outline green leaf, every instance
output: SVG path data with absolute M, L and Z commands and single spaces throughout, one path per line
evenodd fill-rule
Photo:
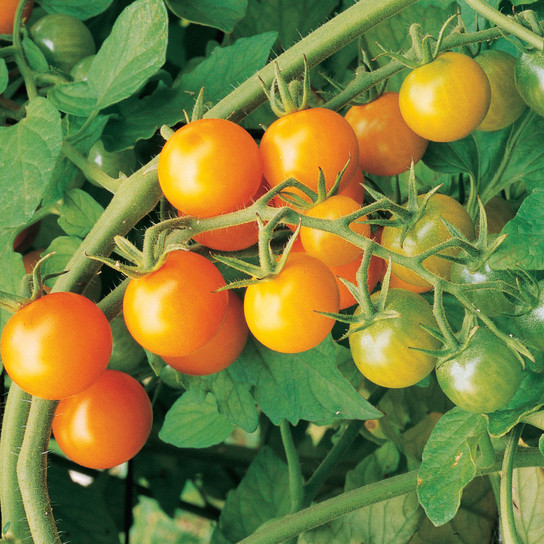
M 91 2 L 83 2 L 80 0 L 41 0 L 40 5 L 47 13 L 61 13 L 70 15 L 81 20 L 85 20 L 95 16 L 103 12 L 111 6 L 113 0 L 94 0 Z
M 238 24 L 233 33 L 234 39 L 272 31 L 276 32 L 281 48 L 286 49 L 323 23 L 337 5 L 337 0 L 306 0 L 302 2 L 294 2 L 290 0 L 268 0 L 264 2 L 260 0 L 249 0 L 246 15 Z
M 248 0 L 167 0 L 167 4 L 174 14 L 190 22 L 219 29 L 226 33 L 231 33 L 236 25 L 244 16 L 246 12 Z
M 227 417 L 218 412 L 216 399 L 210 393 L 206 396 L 204 402 L 200 402 L 195 393 L 188 391 L 178 399 L 166 414 L 163 425 L 159 433 L 159 438 L 165 442 L 181 448 L 202 448 L 211 446 L 222 442 L 234 431 L 235 427 Z
M 474 477 L 476 473 L 475 452 L 479 436 L 485 430 L 486 422 L 484 416 L 468 413 L 456 407 L 442 416 L 437 423 L 423 451 L 422 462 L 418 472 L 418 498 L 428 517 L 434 525 L 439 526 L 445 524 L 454 517 L 459 507 L 463 489 Z
M 265 65 L 276 37 L 274 32 L 237 40 L 232 46 L 214 48 L 210 55 L 199 64 L 190 72 L 182 75 L 172 88 L 160 83 L 154 92 L 143 98 L 134 97 L 118 105 L 119 115 L 108 124 L 104 139 L 108 150 L 119 150 L 132 146 L 136 140 L 151 138 L 158 128 L 163 125 L 172 125 L 184 119 L 184 110 L 192 109 L 195 97 L 204 85 L 205 91 L 205 102 L 214 104 L 228 94 L 230 90 L 250 77 Z
M 119 544 L 118 530 L 115 524 L 105 498 L 105 494 L 100 481 L 96 481 L 86 486 L 75 483 L 70 477 L 69 472 L 52 464 L 48 469 L 47 474 L 51 498 L 55 509 L 55 518 L 58 522 L 58 527 L 65 541 L 78 542 L 78 544 Z
M 295 426 L 300 419 L 320 423 L 344 419 L 374 419 L 382 416 L 381 412 L 368 403 L 353 387 L 340 372 L 337 367 L 337 353 L 334 342 L 330 337 L 315 348 L 299 354 L 284 354 L 273 351 L 256 342 L 254 346 L 255 352 L 249 346 L 244 352 L 240 360 L 254 379 L 254 397 L 261 409 L 277 425 L 285 418 Z
M 32 69 L 41 72 L 46 72 L 50 70 L 50 65 L 43 53 L 32 39 L 25 33 L 22 40 L 22 46 L 25 58 Z
M 428 167 L 437 172 L 452 174 L 457 174 L 460 172 L 472 174 L 477 179 L 479 176 L 479 170 L 480 166 L 478 160 L 479 156 L 476 141 L 474 136 L 470 135 L 462 139 L 452 142 L 444 143 L 430 142 L 427 150 L 424 156 L 423 161 Z
M 6 63 L 4 59 L 0 57 L 0 94 L 4 92 L 7 88 L 9 81 L 9 75 Z
M 350 544 L 354 542 L 371 542 L 375 544 L 404 544 L 409 542 L 424 516 L 423 510 L 419 506 L 415 492 L 386 500 L 358 510 L 304 534 L 302 538 L 302 544 L 327 544 L 331 542 L 338 544 Z M 400 460 L 400 454 L 392 442 L 388 442 L 366 457 L 352 470 L 347 473 L 345 491 L 351 490 L 364 485 L 379 481 L 398 468 Z
M 258 414 L 254 399 L 250 391 L 253 379 L 248 375 L 244 366 L 238 360 L 222 371 L 208 376 L 187 376 L 180 374 L 183 383 L 193 392 L 198 392 L 201 401 L 207 393 L 212 393 L 217 403 L 218 412 L 224 416 L 235 425 L 242 427 L 246 432 L 254 432 L 258 424 Z M 243 352 L 241 357 L 245 357 Z
M 15 229 L 0 229 L 0 290 L 7 293 L 19 295 L 21 281 L 25 273 L 21 255 L 13 251 L 13 242 L 15 235 Z M 0 332 L 12 314 L 5 310 L 0 310 Z M 2 367 L 0 360 L 0 368 Z
M 544 492 L 544 471 L 541 467 L 515 468 L 513 475 L 513 491 L 514 515 L 516 530 L 523 544 L 541 544 L 543 540 L 544 530 L 544 502 L 542 499 Z
M 156 73 L 165 62 L 166 54 L 168 23 L 167 13 L 162 0 L 138 0 L 126 8 L 117 19 L 108 38 L 103 43 L 90 67 L 87 80 L 58 85 L 48 94 L 48 98 L 63 112 L 81 116 L 88 116 L 94 111 L 102 110 L 127 98 L 142 88 L 149 78 Z
M 544 216 L 541 212 L 544 206 L 544 188 L 535 190 L 525 198 L 515 217 L 506 224 L 501 233 L 508 236 L 491 257 L 489 261 L 490 266 L 495 269 L 504 269 L 520 267 L 526 270 L 544 270 Z
M 488 418 L 488 428 L 489 432 L 492 436 L 499 437 L 509 432 L 523 417 L 536 411 L 542 406 L 544 406 L 544 375 L 535 373 L 528 371 L 524 371 L 522 381 L 514 396 L 506 406 L 496 412 L 488 414 L 484 417 Z
M 27 223 L 41 202 L 46 189 L 50 183 L 56 163 L 61 151 L 62 139 L 61 120 L 58 112 L 45 98 L 36 98 L 30 102 L 27 108 L 27 117 L 12 127 L 0 127 L 0 191 L 3 203 L 0 221 L 0 228 L 21 226 Z
M 217 544 L 225 541 L 225 537 L 232 542 L 238 542 L 253 532 L 264 523 L 274 518 L 286 515 L 290 508 L 290 501 L 288 473 L 286 464 L 278 459 L 269 447 L 265 447 L 260 451 L 251 464 L 239 486 L 228 494 L 225 504 L 219 519 L 218 526 L 212 538 L 212 544 Z
M 58 220 L 59 225 L 67 235 L 83 238 L 91 229 L 104 211 L 102 206 L 95 201 L 94 198 L 84 191 L 77 189 L 72 189 L 66 193 L 59 207 L 60 216 Z

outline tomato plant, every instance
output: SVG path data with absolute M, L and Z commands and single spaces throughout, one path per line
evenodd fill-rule
M 334 320 L 317 312 L 339 312 L 339 294 L 334 276 L 327 266 L 319 260 L 304 253 L 291 253 L 285 266 L 277 276 L 260 281 L 247 287 L 244 299 L 244 312 L 249 329 L 261 343 L 273 350 L 284 353 L 297 353 L 311 349 L 325 339 L 332 329 Z
M 400 112 L 399 103 L 399 94 L 395 92 L 385 92 L 375 100 L 363 105 L 352 106 L 344 116 L 353 129 L 358 139 L 359 149 L 359 163 L 362 169 L 370 174 L 382 176 L 393 176 L 409 170 L 411 164 L 419 161 L 427 149 L 428 141 L 414 132 L 406 123 Z
M 107 369 L 93 385 L 81 392 L 61 401 L 56 409 L 52 427 L 55 440 L 67 457 L 82 466 L 97 469 L 106 469 L 114 467 L 129 460 L 139 452 L 147 440 L 151 431 L 153 416 L 151 403 L 145 390 L 137 380 L 120 371 Z
M 383 231 L 381 244 L 386 248 L 408 256 L 417 255 L 430 248 L 448 240 L 451 236 L 442 221 L 446 221 L 459 229 L 463 235 L 470 239 L 474 238 L 474 228 L 472 220 L 461 204 L 451 197 L 437 193 L 430 198 L 421 216 L 409 230 L 404 240 L 401 242 L 401 229 L 391 226 L 386 226 Z M 436 254 L 424 260 L 423 264 L 426 269 L 446 279 L 450 276 L 452 262 L 441 258 Z M 392 267 L 392 272 L 401 279 L 416 286 L 428 287 L 428 282 L 412 271 L 394 263 Z M 458 250 L 445 249 L 440 253 L 454 256 Z M 417 199 L 421 202 L 425 195 L 420 195 Z
M 93 36 L 85 24 L 74 16 L 58 13 L 44 16 L 33 24 L 30 30 L 31 37 L 51 65 L 65 72 L 69 73 L 76 63 L 84 58 L 94 54 L 96 50 Z
M 289 114 L 274 121 L 265 132 L 260 143 L 263 165 L 264 176 L 270 186 L 274 187 L 291 177 L 313 190 L 317 191 L 320 168 L 323 173 L 327 189 L 331 189 L 338 174 L 347 166 L 340 183 L 340 190 L 347 186 L 358 167 L 358 142 L 352 128 L 342 116 L 336 112 L 322 108 L 311 108 Z M 291 189 L 289 190 L 305 198 L 299 190 Z
M 218 372 L 229 366 L 239 357 L 246 343 L 248 335 L 248 328 L 245 320 L 242 300 L 233 291 L 229 291 L 229 298 L 227 310 L 224 322 L 215 336 L 203 346 L 197 350 L 185 356 L 173 357 L 164 356 L 163 360 L 177 371 L 192 375 L 206 375 Z
M 436 373 L 439 384 L 448 397 L 458 406 L 467 411 L 477 413 L 488 413 L 496 411 L 506 405 L 514 395 L 520 383 L 522 369 L 521 364 L 514 353 L 488 329 L 479 327 L 463 349 L 457 354 L 437 363 Z
M 399 92 L 399 104 L 401 113 L 408 126 L 423 138 L 439 142 L 451 142 L 466 136 L 480 125 L 489 108 L 491 93 L 489 81 L 484 71 L 477 62 L 466 55 L 455 52 L 448 52 L 440 55 L 433 61 L 417 68 L 410 72 L 403 82 Z
M 329 266 L 338 266 L 345 265 L 356 260 L 364 251 L 359 247 L 330 232 L 302 226 L 300 233 L 300 239 L 305 250 L 308 254 L 317 258 Z M 309 217 L 321 219 L 338 219 L 360 210 L 360 204 L 348 197 L 341 195 L 335 195 L 312 207 L 305 215 Z M 350 229 L 362 236 L 370 237 L 370 226 L 362 221 L 369 219 L 363 216 L 350 224 Z
M 159 269 L 140 278 L 131 279 L 123 299 L 123 309 L 126 325 L 134 339 L 146 349 L 159 355 L 174 356 L 186 355 L 200 348 L 214 337 L 225 318 L 228 300 L 227 292 L 217 290 L 225 285 L 222 275 L 214 264 L 201 255 L 185 251 L 173 251 L 168 254 L 165 262 Z
M 515 327 L 523 341 L 532 347 L 540 351 L 544 351 L 544 282 L 540 281 L 538 284 L 538 299 L 532 308 L 528 309 L 520 303 L 517 304 L 514 313 L 516 316 L 514 320 Z
M 544 114 L 544 101 L 543 97 L 544 83 L 543 71 L 544 63 L 544 58 L 541 53 L 535 52 L 533 53 L 522 53 L 517 60 L 515 67 L 515 84 L 520 95 L 527 105 L 534 111 L 540 115 Z
M 18 0 L 7 0 L 3 2 L 2 10 L 0 14 L 0 34 L 12 34 L 15 12 L 18 4 Z M 23 20 L 28 20 L 33 8 L 33 0 L 30 0 L 27 4 L 23 12 Z
M 121 151 L 111 152 L 106 150 L 102 141 L 98 140 L 91 148 L 88 155 L 88 160 L 97 166 L 108 175 L 116 179 L 122 174 L 128 176 L 136 170 L 137 162 L 137 158 L 133 148 L 126 149 Z M 90 182 L 96 184 L 91 177 Z
M 371 381 L 384 387 L 393 388 L 401 388 L 416 384 L 432 372 L 436 358 L 419 350 L 423 349 L 430 350 L 439 348 L 439 341 L 422 328 L 421 324 L 431 327 L 436 327 L 431 306 L 421 295 L 402 289 L 389 289 L 385 305 L 385 311 L 397 312 L 395 316 L 389 316 L 373 321 L 362 330 L 356 331 L 356 325 L 352 326 L 355 331 L 349 337 L 350 349 L 355 363 L 362 374 Z M 375 305 L 383 292 L 379 291 L 372 295 L 372 300 Z M 359 307 L 355 314 L 359 314 L 363 311 Z
M 73 293 L 52 293 L 38 299 L 24 307 L 12 316 L 4 328 L 0 341 L 0 351 L 4 368 L 14 382 L 25 391 L 40 398 L 57 400 L 79 393 L 94 383 L 104 371 L 110 358 L 112 347 L 112 338 L 110 326 L 101 310 L 92 302 L 83 296 Z
M 262 163 L 258 146 L 250 135 L 244 129 L 232 122 L 221 119 L 203 119 L 188 124 L 180 129 L 167 141 L 160 154 L 159 161 L 159 182 L 166 197 L 174 207 L 186 214 L 201 217 L 208 217 L 232 211 L 247 204 L 256 193 L 262 180 Z
M 493 131 L 502 129 L 510 125 L 518 119 L 526 108 L 526 104 L 520 96 L 515 85 L 514 74 L 516 58 L 506 52 L 498 50 L 485 50 L 478 54 L 474 59 L 483 69 L 489 81 L 491 90 L 491 98 L 489 108 L 483 120 L 477 128 L 484 131 Z

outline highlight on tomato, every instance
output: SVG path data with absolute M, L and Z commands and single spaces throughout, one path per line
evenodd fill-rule
M 164 263 L 159 269 L 140 278 L 131 279 L 126 289 L 123 301 L 123 312 L 127 327 L 134 339 L 144 348 L 160 356 L 179 356 L 186 355 L 202 347 L 214 337 L 225 318 L 228 302 L 228 295 L 226 291 L 216 291 L 226 285 L 221 273 L 213 263 L 201 255 L 190 251 L 176 250 L 169 253 Z
M 93 385 L 78 394 L 62 400 L 57 406 L 52 426 L 53 434 L 58 445 L 68 458 L 82 466 L 95 469 L 110 469 L 133 458 L 144 446 L 151 432 L 153 417 L 151 402 L 144 388 L 136 379 L 125 373 L 117 370 L 107 369 Z
M 426 139 L 439 142 L 450 142 L 465 137 L 478 127 L 483 120 L 488 110 L 491 98 L 491 89 L 488 78 L 480 65 L 469 56 L 455 52 L 447 52 L 439 55 L 436 59 L 413 70 L 404 80 L 399 91 L 399 107 L 406 124 L 417 134 Z
M 319 312 L 337 313 L 339 309 L 339 294 L 335 278 L 327 266 L 319 260 L 305 253 L 294 252 L 290 254 L 284 267 L 279 274 L 259 281 L 247 287 L 244 299 L 244 314 L 250 330 L 257 340 L 272 350 L 284 353 L 298 353 L 311 349 L 323 341 L 332 330 L 335 320 L 320 314 Z
M 355 365 L 367 379 L 380 386 L 390 388 L 403 388 L 416 384 L 432 372 L 435 366 L 435 357 L 420 350 L 438 350 L 441 343 L 421 326 L 437 327 L 431 306 L 421 295 L 402 289 L 389 289 L 384 310 L 397 312 L 399 316 L 374 320 L 365 329 L 352 333 L 349 337 L 350 348 Z M 371 301 L 376 306 L 383 292 L 379 291 L 371 295 Z M 354 315 L 361 315 L 362 309 L 358 307 Z M 352 330 L 361 325 L 350 325 Z
M 416 223 L 409 229 L 405 239 L 401 242 L 402 228 L 387 225 L 383 228 L 381 243 L 383 247 L 391 251 L 408 256 L 416 256 L 451 238 L 450 234 L 443 222 L 443 220 L 453 225 L 469 240 L 473 240 L 475 235 L 474 225 L 470 216 L 463 206 L 456 200 L 446 195 L 435 193 L 428 201 L 424 211 Z M 450 277 L 452 262 L 437 255 L 433 255 L 423 261 L 423 266 L 431 272 L 447 280 Z M 396 263 L 392 263 L 392 273 L 412 285 L 424 287 L 431 285 L 415 272 Z M 440 254 L 454 256 L 459 252 L 459 248 L 449 248 L 441 251 Z M 419 195 L 417 200 L 421 203 L 426 195 Z
M 177 130 L 166 142 L 159 156 L 158 171 L 159 182 L 166 199 L 177 209 L 188 215 L 199 217 L 209 217 L 233 211 L 247 205 L 258 190 L 262 180 L 263 168 L 259 147 L 247 131 L 235 123 L 222 119 L 201 119 L 190 123 Z
M 399 93 L 390 91 L 384 93 L 375 100 L 365 104 L 352 106 L 344 117 L 352 127 L 357 137 L 359 148 L 359 164 L 362 169 L 370 174 L 381 176 L 392 176 L 400 174 L 410 169 L 412 162 L 416 164 L 423 156 L 428 146 L 428 140 L 417 134 L 409 127 L 401 114 L 399 103 Z
M 362 255 L 363 249 L 331 232 L 314 228 L 303 226 L 300 231 L 300 239 L 305 250 L 308 254 L 319 259 L 328 266 L 341 266 L 352 262 Z M 327 220 L 336 220 L 360 210 L 361 206 L 354 200 L 349 197 L 341 195 L 335 195 L 314 206 L 304 214 L 308 217 Z M 350 229 L 364 237 L 370 237 L 370 225 L 364 223 L 366 216 L 362 216 L 350 224 Z
M 59 400 L 81 392 L 93 384 L 106 369 L 112 350 L 112 335 L 109 323 L 103 313 L 94 302 L 79 294 L 67 292 L 50 293 L 37 299 L 13 314 L 6 324 L 0 340 L 0 354 L 5 370 L 13 381 L 22 389 L 31 395 L 50 400 Z
M 224 322 L 215 336 L 201 348 L 185 356 L 175 357 L 163 356 L 163 361 L 176 370 L 185 374 L 194 375 L 206 375 L 216 373 L 226 368 L 238 358 L 242 352 L 247 341 L 249 331 L 245 319 L 242 300 L 234 291 L 228 290 L 229 300 Z
M 359 153 L 357 139 L 349 123 L 337 112 L 323 108 L 311 108 L 291 113 L 274 121 L 266 130 L 260 142 L 264 176 L 272 188 L 289 178 L 294 178 L 310 189 L 317 191 L 320 168 L 323 172 L 327 190 L 331 189 L 339 173 L 347 166 L 341 180 L 339 190 L 347 186 L 358 168 L 358 157 Z M 306 196 L 301 192 L 291 188 L 288 190 L 307 200 Z

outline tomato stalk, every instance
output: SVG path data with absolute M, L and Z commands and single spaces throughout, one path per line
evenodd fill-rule
M 34 98 L 38 97 L 38 93 L 35 80 L 34 79 L 33 71 L 28 64 L 23 52 L 21 36 L 20 30 L 21 26 L 23 12 L 28 1 L 29 0 L 21 0 L 18 4 L 14 19 L 13 46 L 15 50 L 14 59 L 24 80 L 28 97 L 31 101 Z
M 495 24 L 505 32 L 513 35 L 528 43 L 541 52 L 544 48 L 544 39 L 533 32 L 524 26 L 518 23 L 510 17 L 506 16 L 483 0 L 464 0 L 468 5 L 487 19 Z
M 512 482 L 513 470 L 515 463 L 516 452 L 523 425 L 519 424 L 512 429 L 503 458 L 500 485 L 500 515 L 502 534 L 504 541 L 510 544 L 521 544 L 521 541 L 516 530 L 513 508 L 512 491 Z
M 291 503 L 290 512 L 293 513 L 298 511 L 301 507 L 303 503 L 303 489 L 304 479 L 302 473 L 300 461 L 296 447 L 294 443 L 289 423 L 286 419 L 280 422 L 280 431 L 288 465 L 289 480 L 289 484 Z
M 296 513 L 284 517 L 280 520 L 268 524 L 253 534 L 240 541 L 238 544 L 274 544 L 295 536 L 303 532 L 324 524 L 344 515 L 359 509 L 385 500 L 417 491 L 417 471 L 415 470 L 404 474 L 392 477 L 382 481 L 366 485 L 335 497 L 318 503 Z M 538 448 L 527 448 L 518 452 L 514 463 L 514 467 L 544 466 L 544 458 Z M 502 469 L 502 459 L 491 467 L 478 470 L 476 477 L 496 473 Z

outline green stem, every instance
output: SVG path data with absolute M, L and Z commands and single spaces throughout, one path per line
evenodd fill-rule
M 487 468 L 493 466 L 496 461 L 496 453 L 489 435 L 488 432 L 483 432 L 480 438 L 479 443 L 480 456 L 478 460 L 478 466 L 482 468 Z
M 303 501 L 303 478 L 300 461 L 296 447 L 294 443 L 289 423 L 287 420 L 282 420 L 280 424 L 280 431 L 288 465 L 291 506 L 290 510 L 292 514 L 301 508 Z
M 528 43 L 541 52 L 544 48 L 544 42 L 543 38 L 499 11 L 491 6 L 483 0 L 464 0 L 468 5 L 487 19 L 494 23 L 506 33 L 513 35 Z
M 30 540 L 30 531 L 27 521 L 17 477 L 17 463 L 18 455 L 23 439 L 29 411 L 31 397 L 16 385 L 12 383 L 9 390 L 5 407 L 0 444 L 0 508 L 2 516 L 2 527 L 9 523 L 8 535 L 21 542 Z
M 42 544 L 61 544 L 50 504 L 47 487 L 47 481 L 45 477 L 47 465 L 47 456 L 43 454 L 48 448 L 51 425 L 57 403 L 33 397 L 28 418 L 27 426 L 17 464 L 17 476 L 26 513 L 33 540 Z
M 288 515 L 277 521 L 271 522 L 255 533 L 238 542 L 238 544 L 276 544 L 304 532 L 324 524 L 358 509 L 389 499 L 416 491 L 417 485 L 417 470 L 361 487 L 311 506 L 294 514 Z M 528 448 L 517 453 L 515 467 L 544 466 L 544 458 L 538 448 Z M 492 467 L 479 470 L 476 477 L 494 473 L 500 471 L 502 467 L 501 462 L 497 462 Z
M 71 145 L 64 141 L 62 148 L 62 153 L 74 164 L 81 170 L 86 178 L 91 179 L 96 182 L 111 193 L 115 194 L 119 187 L 121 180 L 113 178 L 105 173 L 96 165 L 91 162 L 75 150 Z
M 500 515 L 502 535 L 504 542 L 508 544 L 522 544 L 516 530 L 513 508 L 512 491 L 512 481 L 514 464 L 518 443 L 520 438 L 523 425 L 518 425 L 512 429 L 504 454 L 502 466 L 502 472 L 500 484 Z
M 8 46 L 0 48 L 0 57 L 6 57 L 14 55 L 17 51 L 17 49 L 13 46 Z
M 310 69 L 318 64 L 374 26 L 399 12 L 403 9 L 417 2 L 417 0 L 381 0 L 377 2 L 369 1 L 359 2 L 333 18 L 297 43 L 275 59 L 286 80 L 293 78 L 302 73 L 304 69 L 304 56 Z M 241 85 L 207 112 L 203 117 L 218 118 L 228 118 L 233 121 L 238 122 L 267 100 L 261 84 L 261 79 L 264 84 L 265 88 L 269 88 L 274 78 L 274 64 L 270 63 Z
M 23 52 L 21 36 L 20 30 L 24 8 L 28 1 L 29 0 L 21 0 L 18 5 L 15 16 L 14 21 L 13 46 L 15 50 L 14 55 L 15 61 L 24 80 L 28 98 L 31 100 L 34 98 L 38 97 L 38 93 L 32 69 L 28 65 Z

